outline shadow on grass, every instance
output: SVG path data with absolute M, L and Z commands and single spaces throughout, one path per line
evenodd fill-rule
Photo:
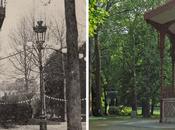
M 90 121 L 107 120 L 110 121 L 123 121 L 131 119 L 131 117 L 129 116 L 120 116 L 114 115 L 110 115 L 108 116 L 101 116 L 97 117 L 93 116 L 89 117 Z M 151 119 L 149 120 L 154 119 L 159 119 L 160 117 L 159 113 L 158 115 L 154 115 L 149 118 L 143 118 L 142 115 L 139 114 L 139 116 L 138 114 L 136 119 Z

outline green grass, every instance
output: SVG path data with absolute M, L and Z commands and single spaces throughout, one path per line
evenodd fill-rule
M 154 113 L 152 114 L 156 115 L 160 115 L 160 108 L 159 107 L 155 107 L 154 109 Z M 137 112 L 140 116 L 142 112 L 142 108 L 140 107 L 137 108 Z
M 124 116 L 112 115 L 108 115 L 110 116 L 105 116 L 95 117 L 93 116 L 89 118 L 91 122 L 92 121 L 96 121 L 103 120 L 106 121 L 104 120 L 111 121 L 118 121 L 127 120 L 131 118 L 130 116 Z M 148 119 L 159 119 L 160 115 L 160 111 L 159 107 L 155 107 L 154 111 L 153 116 L 152 116 Z M 143 119 L 141 114 L 142 112 L 141 106 L 140 108 L 139 106 L 137 112 L 138 116 L 137 114 L 137 119 Z
M 118 116 L 114 115 L 116 116 L 107 116 L 95 117 L 93 116 L 89 117 L 90 121 L 96 121 L 99 120 L 97 121 L 102 120 L 109 120 L 107 121 L 113 120 L 117 120 L 117 121 L 130 119 L 130 116 Z
M 151 118 L 159 118 L 160 116 L 160 108 L 159 107 L 155 107 L 154 109 L 153 116 L 152 114 Z M 137 113 L 139 117 L 143 116 L 141 115 L 142 111 L 142 108 L 140 107 L 137 108 Z

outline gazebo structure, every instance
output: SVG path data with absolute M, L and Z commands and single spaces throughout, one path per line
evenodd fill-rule
M 5 0 L 0 0 L 0 29 L 1 29 L 5 16 Z
M 160 95 L 160 122 L 171 122 L 175 123 L 175 0 L 169 0 L 167 3 L 161 6 L 157 7 L 157 8 L 145 13 L 144 18 L 144 19 L 156 29 L 159 34 L 159 38 L 158 42 L 160 53 L 160 86 L 161 90 Z M 164 49 L 165 37 L 168 36 L 171 42 L 171 46 L 172 70 L 172 86 L 170 87 L 164 87 L 166 86 L 164 83 L 164 73 L 163 69 L 164 61 Z

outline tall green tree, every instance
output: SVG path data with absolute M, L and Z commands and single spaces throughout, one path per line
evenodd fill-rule
M 91 77 L 94 77 L 94 84 L 93 82 L 91 87 L 92 95 L 92 109 L 93 115 L 99 116 L 97 115 L 102 115 L 101 97 L 102 93 L 101 78 L 101 65 L 100 56 L 101 56 L 100 52 L 99 33 L 105 21 L 108 16 L 108 12 L 112 6 L 117 1 L 115 0 L 90 0 L 89 3 L 89 32 L 90 40 L 91 42 L 92 40 L 94 45 L 91 45 L 92 43 L 90 42 L 90 47 L 93 47 L 94 50 L 92 54 L 90 50 L 90 55 L 92 55 L 94 54 L 94 62 L 90 61 L 92 62 L 90 63 L 95 65 L 91 68 L 93 68 L 91 72 L 93 71 L 94 76 Z
M 155 104 L 159 97 L 159 53 L 157 41 L 157 35 L 156 31 L 151 28 L 144 20 L 143 16 L 145 12 L 165 2 L 165 0 L 127 0 L 119 0 L 113 4 L 108 12 L 108 17 L 106 17 L 102 25 L 99 25 L 98 36 L 99 47 L 100 53 L 100 61 L 101 65 L 100 70 L 100 77 L 101 90 L 104 94 L 101 94 L 101 98 L 105 97 L 105 91 L 108 87 L 112 85 L 118 90 L 119 104 L 133 107 L 132 108 L 134 112 L 137 110 L 137 105 L 142 106 L 143 108 L 143 117 L 150 117 L 150 112 L 149 107 L 151 102 Z M 171 82 L 171 71 L 170 60 L 167 56 L 165 59 L 166 66 L 165 64 L 166 82 L 167 84 Z M 170 55 L 169 54 L 168 49 L 170 48 L 166 43 L 166 55 Z M 92 51 L 91 56 L 96 61 L 95 55 L 95 51 Z M 92 69 L 95 75 L 95 68 L 97 67 L 97 63 L 93 66 L 92 64 Z

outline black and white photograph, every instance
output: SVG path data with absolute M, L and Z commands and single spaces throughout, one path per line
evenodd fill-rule
M 0 130 L 7 130 L 5 129 L 14 130 L 86 130 L 87 119 L 86 114 L 86 94 L 86 57 L 86 13 L 86 0 L 0 0 Z

